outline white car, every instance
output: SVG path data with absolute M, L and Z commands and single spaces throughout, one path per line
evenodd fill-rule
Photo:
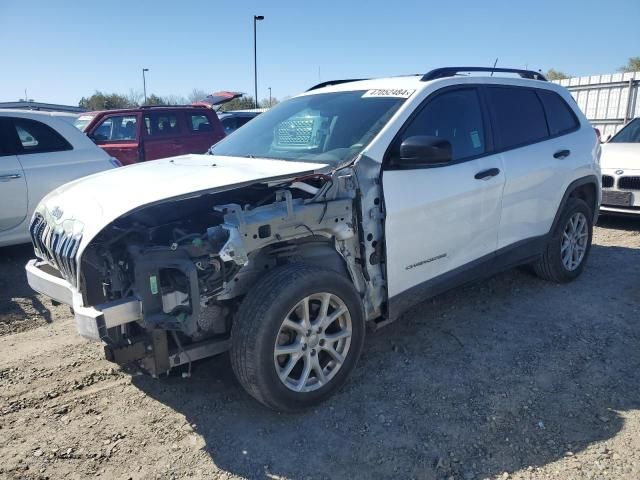
M 51 113 L 21 110 L 8 110 L 0 110 L 0 247 L 9 245 L 30 242 L 29 223 L 35 207 L 48 192 L 68 182 L 93 173 L 113 168 L 119 164 L 77 129 L 69 121 Z
M 603 194 L 602 199 L 601 211 L 616 214 L 640 214 L 640 118 L 635 118 L 606 143 L 602 145 L 602 157 L 601 161 Z
M 593 129 L 564 87 L 546 81 L 539 73 L 524 70 L 451 67 L 416 76 L 326 82 L 263 113 L 211 148 L 211 155 L 185 155 L 107 172 L 70 184 L 47 196 L 38 206 L 31 229 L 37 258 L 26 265 L 29 284 L 36 290 L 73 307 L 79 334 L 104 343 L 107 358 L 121 364 L 136 362 L 155 375 L 230 349 L 233 370 L 247 392 L 268 407 L 290 412 L 309 407 L 325 399 L 348 378 L 362 350 L 366 323 L 376 329 L 398 318 L 408 308 L 447 289 L 517 265 L 532 263 L 539 276 L 558 283 L 574 280 L 585 267 L 601 196 L 599 159 L 600 147 Z M 483 76 L 463 76 L 459 73 L 483 71 Z M 500 73 L 516 74 L 523 78 L 500 77 Z

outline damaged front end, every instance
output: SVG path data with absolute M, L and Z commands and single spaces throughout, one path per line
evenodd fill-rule
M 332 268 L 350 278 L 361 295 L 369 318 L 379 314 L 381 306 L 380 281 L 375 289 L 369 280 L 372 274 L 362 267 L 369 263 L 362 244 L 363 232 L 359 231 L 360 201 L 355 173 L 349 168 L 330 174 L 312 174 L 305 177 L 272 183 L 266 181 L 224 192 L 210 193 L 149 205 L 122 216 L 102 230 L 90 243 L 81 256 L 79 296 L 73 303 L 80 334 L 104 342 L 107 359 L 122 364 L 138 362 L 154 376 L 174 367 L 223 352 L 229 348 L 232 323 L 242 297 L 266 271 L 287 263 L 300 261 Z

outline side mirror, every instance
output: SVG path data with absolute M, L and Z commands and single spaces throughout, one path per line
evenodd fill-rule
M 400 146 L 400 155 L 395 165 L 405 168 L 416 168 L 422 166 L 430 166 L 448 163 L 452 161 L 452 148 L 451 144 L 448 140 L 432 136 L 413 136 L 405 139 Z

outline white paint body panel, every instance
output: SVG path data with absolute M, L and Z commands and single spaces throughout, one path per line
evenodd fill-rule
M 386 216 L 385 229 L 387 253 L 387 268 L 389 295 L 392 297 L 416 285 L 495 251 L 498 237 L 502 196 L 505 178 L 503 173 L 481 181 L 474 178 L 475 174 L 491 168 L 503 170 L 501 156 L 495 155 L 448 166 L 415 170 L 402 170 L 384 171 L 383 176 Z
M 245 184 L 276 177 L 294 177 L 300 173 L 320 170 L 327 165 L 264 159 L 255 159 L 192 154 L 135 164 L 103 172 L 71 182 L 54 190 L 43 199 L 37 209 L 50 223 L 61 225 L 69 219 L 75 220 L 76 228 L 82 228 L 82 241 L 76 258 L 80 258 L 87 245 L 100 231 L 117 218 L 139 207 L 168 199 L 233 188 Z M 57 208 L 63 211 L 62 216 L 56 220 L 50 213 Z
M 498 238 L 498 249 L 511 245 L 519 241 L 547 234 L 551 227 L 567 187 L 573 180 L 594 173 L 599 177 L 593 151 L 598 149 L 596 136 L 590 128 L 582 128 L 574 132 L 530 145 L 503 152 L 506 177 L 502 216 Z M 561 150 L 570 150 L 570 155 L 563 159 L 554 158 L 554 154 Z
M 53 189 L 73 180 L 98 172 L 115 168 L 111 163 L 109 156 L 69 122 L 49 113 L 18 110 L 0 110 L 0 117 L 16 117 L 30 119 L 44 123 L 62 135 L 72 146 L 72 150 L 42 153 L 33 153 L 15 156 L 1 157 L 0 175 L 8 174 L 21 169 L 21 178 L 0 183 L 0 246 L 29 242 L 28 226 L 34 210 L 42 198 Z
M 632 190 L 624 190 L 619 188 L 619 180 L 621 177 L 634 176 L 640 176 L 640 143 L 608 143 L 602 145 L 602 153 L 601 166 L 603 175 L 608 175 L 614 178 L 614 187 L 606 190 L 610 190 L 624 192 L 628 192 Z M 602 205 L 601 210 L 605 212 L 640 215 L 640 210 L 636 210 L 620 207 Z M 640 207 L 640 190 L 633 190 L 633 207 Z

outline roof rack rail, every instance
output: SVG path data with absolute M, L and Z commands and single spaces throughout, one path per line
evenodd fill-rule
M 307 92 L 329 86 L 337 85 L 345 83 L 360 81 L 365 80 L 367 79 L 342 79 L 340 80 L 333 80 L 322 82 L 318 84 L 313 86 L 307 90 L 306 89 Z
M 183 104 L 171 104 L 169 105 L 142 105 L 138 107 L 134 107 L 124 108 L 127 109 L 137 109 L 135 108 L 144 109 L 167 108 L 201 108 L 205 105 Z
M 426 81 L 454 76 L 459 73 L 464 72 L 480 72 L 515 73 L 523 78 L 544 81 L 548 81 L 542 73 L 530 70 L 505 68 L 479 67 L 444 67 L 432 70 L 422 76 L 421 81 Z

